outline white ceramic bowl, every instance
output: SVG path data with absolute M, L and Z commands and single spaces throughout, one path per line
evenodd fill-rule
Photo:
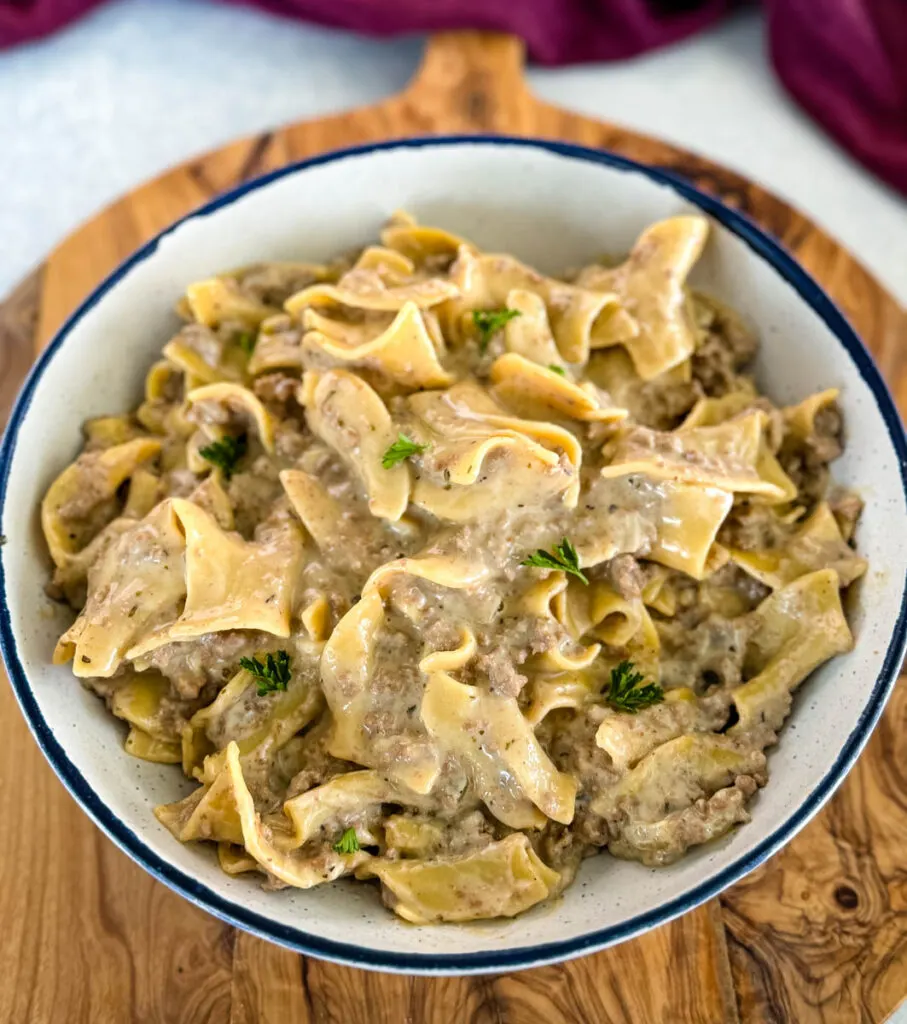
M 671 176 L 604 153 L 554 143 L 509 139 L 451 138 L 390 143 L 317 158 L 251 182 L 185 218 L 135 254 L 87 299 L 48 347 L 22 391 L 0 451 L 0 531 L 10 539 L 0 551 L 0 644 L 16 695 L 39 744 L 66 786 L 100 827 L 144 868 L 197 904 L 234 924 L 300 951 L 364 967 L 423 973 L 460 973 L 514 969 L 571 957 L 616 943 L 691 909 L 753 869 L 801 828 L 841 782 L 879 717 L 900 665 L 905 639 L 907 449 L 902 425 L 876 368 L 850 327 L 820 288 L 780 247 L 742 216 Z M 713 237 L 695 275 L 695 283 L 730 303 L 758 326 L 763 342 L 757 370 L 761 385 L 777 402 L 790 403 L 819 388 L 840 387 L 847 426 L 847 450 L 834 469 L 838 480 L 859 490 L 867 502 L 857 541 L 871 565 L 853 612 L 855 651 L 826 665 L 800 690 L 780 744 L 770 755 L 771 781 L 753 802 L 753 822 L 667 868 L 654 870 L 603 855 L 587 860 L 576 883 L 560 899 L 514 920 L 420 928 L 404 924 L 381 906 L 375 888 L 345 881 L 307 891 L 264 892 L 253 878 L 224 876 L 209 847 L 178 844 L 151 814 L 154 805 L 182 797 L 190 787 L 177 768 L 136 761 L 122 751 L 123 728 L 49 656 L 68 615 L 43 597 L 49 567 L 35 513 L 46 486 L 76 452 L 85 418 L 136 406 L 146 370 L 176 325 L 171 306 L 189 282 L 252 260 L 325 258 L 372 240 L 386 216 L 401 207 L 496 250 L 509 251 L 550 273 L 628 248 L 639 231 L 653 220 L 693 208 L 704 210 L 714 222 Z

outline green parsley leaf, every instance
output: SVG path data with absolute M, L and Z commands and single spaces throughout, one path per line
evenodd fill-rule
M 566 372 L 564 368 L 555 364 L 549 364 L 548 369 L 552 372 L 557 374 L 561 376 L 566 376 Z
M 249 358 L 254 351 L 258 340 L 254 331 L 248 330 L 240 333 L 236 336 L 235 340 L 237 344 Z
M 260 697 L 276 691 L 286 691 L 291 676 L 290 671 L 290 659 L 288 653 L 284 650 L 280 650 L 276 654 L 268 653 L 265 657 L 263 662 L 256 657 L 250 658 L 246 657 L 240 658 L 240 667 L 250 673 L 254 678 L 257 685 L 257 692 Z
M 558 570 L 564 571 L 577 577 L 584 585 L 588 585 L 589 581 L 579 567 L 578 554 L 569 539 L 565 537 L 560 544 L 556 546 L 553 554 L 540 549 L 523 561 L 522 565 Z
M 340 840 L 336 843 L 332 847 L 335 852 L 342 854 L 352 854 L 360 851 L 360 846 L 355 829 L 351 827 L 345 830 Z
M 411 457 L 420 454 L 431 446 L 415 442 L 404 434 L 400 433 L 397 440 L 383 453 L 382 462 L 383 468 L 389 469 Z
M 519 310 L 506 308 L 495 310 L 473 310 L 472 315 L 474 324 L 479 332 L 479 351 L 484 354 L 494 334 L 501 330 L 510 320 L 521 315 Z
M 652 683 L 642 685 L 645 676 L 635 670 L 632 662 L 626 660 L 619 663 L 611 672 L 609 689 L 605 697 L 606 703 L 616 711 L 635 714 L 640 710 L 664 701 L 664 692 L 660 686 Z
M 247 448 L 247 443 L 245 435 L 237 436 L 227 435 L 198 450 L 199 454 L 205 459 L 222 470 L 226 478 L 230 479 L 239 460 L 245 455 Z

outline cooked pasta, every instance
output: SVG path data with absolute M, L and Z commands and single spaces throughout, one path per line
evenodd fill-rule
M 828 465 L 841 451 L 841 420 L 833 389 L 780 409 L 759 393 L 746 368 L 756 350 L 753 334 L 729 308 L 691 289 L 686 278 L 707 242 L 709 222 L 694 215 L 649 226 L 623 263 L 591 266 L 560 280 L 399 213 L 372 246 L 328 265 L 264 263 L 191 284 L 176 308 L 184 320 L 148 373 L 140 408 L 86 423 L 84 450 L 50 487 L 40 513 L 55 572 L 49 591 L 78 612 L 53 653 L 123 721 L 125 750 L 136 757 L 179 767 L 197 786 L 190 796 L 155 812 L 178 841 L 210 843 L 224 872 L 257 874 L 270 888 L 314 886 L 344 876 L 373 881 L 399 917 L 417 924 L 516 915 L 565 889 L 585 856 L 601 851 L 659 866 L 747 821 L 749 799 L 767 780 L 767 756 L 808 674 L 853 644 L 840 596 L 867 568 L 852 544 L 860 498 L 829 483 Z

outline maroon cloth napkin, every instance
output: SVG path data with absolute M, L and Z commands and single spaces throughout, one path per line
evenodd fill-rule
M 771 55 L 780 79 L 802 106 L 860 161 L 907 195 L 907 0 L 763 0 L 768 23 Z M 739 0 L 249 0 L 272 12 L 379 36 L 457 28 L 485 28 L 513 33 L 525 38 L 531 58 L 547 65 L 622 59 L 667 44 L 703 29 L 738 4 Z M 0 0 L 0 48 L 46 34 L 98 4 L 102 0 Z

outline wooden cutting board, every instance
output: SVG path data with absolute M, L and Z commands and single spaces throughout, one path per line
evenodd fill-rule
M 883 1021 L 907 994 L 907 686 L 902 680 L 868 748 L 836 797 L 802 833 L 767 864 L 713 902 L 632 942 L 569 963 L 498 977 L 434 980 L 368 973 L 298 956 L 218 922 L 168 890 L 127 859 L 83 815 L 44 762 L 16 707 L 9 687 L 0 686 L 0 1016 L 2 1024 L 74 1024 L 124 1021 L 230 1024 L 644 1024 Z M 263 171 L 339 146 L 406 135 L 463 132 L 505 132 L 560 138 L 614 151 L 672 169 L 747 212 L 791 248 L 845 310 L 876 356 L 903 409 L 907 407 L 907 315 L 854 258 L 802 215 L 752 182 L 697 156 L 627 130 L 560 110 L 531 96 L 522 78 L 523 46 L 509 37 L 454 32 L 432 38 L 414 81 L 402 94 L 371 107 L 262 134 L 190 161 L 120 199 L 63 242 L 0 309 L 0 416 L 32 359 L 90 288 L 143 241 L 191 208 Z

